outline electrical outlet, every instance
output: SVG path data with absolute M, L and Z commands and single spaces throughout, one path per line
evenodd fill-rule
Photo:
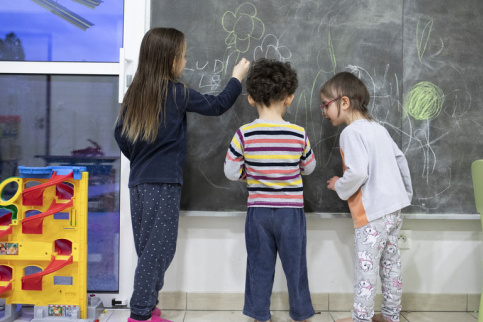
M 410 249 L 411 247 L 411 231 L 409 230 L 400 230 L 398 237 L 398 244 L 400 249 Z

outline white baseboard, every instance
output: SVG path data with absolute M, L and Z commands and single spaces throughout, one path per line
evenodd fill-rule
M 159 299 L 159 307 L 168 310 L 210 310 L 219 311 L 229 310 L 240 311 L 243 309 L 244 293 L 197 293 L 175 292 L 160 292 Z M 468 312 L 478 311 L 480 300 L 480 294 L 433 294 L 411 293 L 403 293 L 402 302 L 403 311 L 422 312 L 428 311 L 435 312 Z M 314 308 L 317 311 L 350 311 L 352 308 L 353 295 L 348 293 L 312 293 L 311 295 Z M 271 310 L 276 311 L 289 309 L 287 293 L 273 293 L 271 300 Z M 376 311 L 382 303 L 382 295 L 377 293 L 375 301 Z

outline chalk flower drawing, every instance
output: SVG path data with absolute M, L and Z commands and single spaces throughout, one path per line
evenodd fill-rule
M 442 109 L 444 101 L 444 95 L 442 90 L 437 86 L 429 82 L 420 82 L 412 87 L 405 98 L 404 105 L 403 105 L 408 114 L 417 120 L 430 120 L 438 117 Z
M 229 47 L 233 45 L 238 53 L 246 53 L 250 47 L 250 40 L 254 39 L 258 40 L 261 39 L 265 31 L 264 23 L 257 17 L 257 10 L 255 6 L 249 2 L 245 2 L 238 7 L 235 12 L 229 11 L 225 12 L 222 18 L 222 23 L 224 30 L 229 33 L 225 40 L 225 44 Z
M 280 46 L 278 38 L 272 34 L 267 34 L 262 41 L 261 45 L 257 46 L 254 51 L 254 59 L 257 60 L 261 58 L 273 59 L 284 62 L 290 59 L 292 55 L 291 51 L 285 46 Z

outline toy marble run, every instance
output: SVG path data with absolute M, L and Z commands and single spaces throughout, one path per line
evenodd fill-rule
M 6 306 L 12 305 L 10 317 L 1 318 L 0 322 L 13 321 L 16 317 L 14 313 L 17 304 L 35 305 L 33 321 L 61 321 L 68 318 L 68 321 L 86 321 L 87 312 L 87 210 L 88 174 L 85 167 L 45 167 L 41 168 L 19 167 L 20 177 L 9 178 L 0 184 L 0 216 L 0 298 L 4 299 Z M 7 187 L 17 186 L 17 190 L 10 199 L 5 200 L 3 196 Z

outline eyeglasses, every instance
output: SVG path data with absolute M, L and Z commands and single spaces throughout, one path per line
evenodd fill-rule
M 340 99 L 345 96 L 340 96 L 332 100 L 321 105 L 320 107 L 322 111 L 323 112 L 327 111 L 328 107 L 331 103 Z M 357 97 L 353 97 L 349 99 L 355 99 L 361 103 L 362 105 L 362 100 Z
M 328 106 L 333 102 L 338 100 L 342 98 L 344 96 L 339 96 L 341 97 L 338 97 L 332 100 L 321 105 L 320 107 L 323 112 L 328 109 Z

